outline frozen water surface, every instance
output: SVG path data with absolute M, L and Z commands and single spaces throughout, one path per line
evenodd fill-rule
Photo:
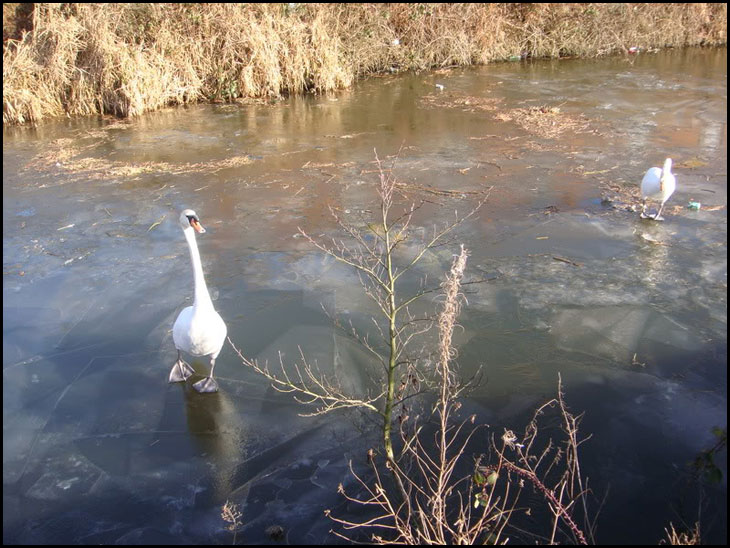
M 498 98 L 500 110 L 546 105 L 591 120 L 591 131 L 544 138 L 486 111 L 432 105 L 423 98 L 434 91 L 429 74 L 372 79 L 334 96 L 294 98 L 272 106 L 203 106 L 157 112 L 127 122 L 91 119 L 4 130 L 3 181 L 3 534 L 5 543 L 134 544 L 230 543 L 220 509 L 228 499 L 242 509 L 241 543 L 272 542 L 265 530 L 278 524 L 291 544 L 334 542 L 324 511 L 353 512 L 337 493 L 338 483 L 352 483 L 347 461 L 363 467 L 367 450 L 378 445 L 377 426 L 370 420 L 345 414 L 302 418 L 304 408 L 241 365 L 227 344 L 217 362 L 220 393 L 199 395 L 187 384 L 166 383 L 175 355 L 170 329 L 178 312 L 193 301 L 188 251 L 176 220 L 183 207 L 194 207 L 208 231 L 198 239 L 208 287 L 235 343 L 245 354 L 275 366 L 300 354 L 355 394 L 373 393 L 377 368 L 366 351 L 332 325 L 332 313 L 368 331 L 375 310 L 351 270 L 318 252 L 298 232 L 299 226 L 317 238 L 338 235 L 327 207 L 365 223 L 374 209 L 374 147 L 383 159 L 401 149 L 395 173 L 411 195 L 428 200 L 414 220 L 414 232 L 421 235 L 474 206 L 477 192 L 492 189 L 484 208 L 457 230 L 455 243 L 429 252 L 403 290 L 414 291 L 421 277 L 438 281 L 461 240 L 471 250 L 467 281 L 486 280 L 466 287 L 468 301 L 455 336 L 465 377 L 483 366 L 484 382 L 464 403 L 495 431 L 520 429 L 535 407 L 555 392 L 561 374 L 568 403 L 575 412 L 585 412 L 582 468 L 599 498 L 608 493 L 599 519 L 598 540 L 603 543 L 657 543 L 669 522 L 696 520 L 688 463 L 713 444 L 712 427 L 727 425 L 727 371 L 726 50 L 687 50 L 626 58 L 499 65 L 448 72 L 444 97 Z M 662 223 L 641 220 L 625 208 L 646 169 L 672 156 L 678 183 Z M 722 543 L 726 538 L 726 480 L 705 490 L 703 540 Z M 606 193 L 622 196 L 610 207 L 600 199 Z M 684 208 L 690 200 L 702 202 L 700 212 Z M 206 374 L 207 362 L 194 360 L 197 373 Z M 411 240 L 402 251 L 406 259 L 416 248 Z M 727 472 L 724 452 L 716 461 Z

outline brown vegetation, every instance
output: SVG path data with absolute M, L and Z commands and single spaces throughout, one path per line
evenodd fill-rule
M 572 115 L 565 113 L 558 107 L 539 106 L 539 107 L 518 108 L 498 113 L 495 118 L 504 121 L 511 121 L 515 122 L 528 132 L 546 138 L 556 138 L 566 131 L 576 133 L 594 131 L 588 118 L 583 115 Z
M 665 530 L 667 538 L 660 541 L 660 544 L 679 545 L 700 545 L 701 541 L 700 526 L 699 522 L 695 523 L 693 527 L 688 532 L 677 531 L 671 521 L 669 528 Z
M 415 294 L 403 295 L 399 280 L 450 232 L 475 212 L 426 233 L 420 243 L 411 222 L 420 205 L 402 206 L 395 201 L 406 190 L 377 159 L 379 178 L 377 189 L 379 207 L 372 207 L 372 219 L 343 219 L 335 208 L 331 210 L 342 232 L 336 236 L 314 238 L 300 228 L 300 232 L 317 250 L 357 270 L 364 291 L 380 310 L 372 319 L 376 332 L 364 333 L 335 315 L 334 322 L 373 356 L 374 373 L 380 369 L 378 395 L 358 396 L 343 389 L 336 377 L 327 376 L 300 351 L 300 363 L 286 364 L 281 358 L 278 368 L 247 358 L 230 342 L 243 364 L 267 378 L 276 390 L 291 394 L 300 402 L 314 407 L 311 416 L 346 409 L 357 409 L 381 417 L 383 442 L 368 452 L 371 476 L 365 479 L 351 469 L 355 481 L 349 490 L 340 485 L 340 491 L 361 516 L 345 519 L 327 512 L 344 530 L 335 534 L 349 540 L 367 540 L 374 543 L 439 544 L 505 543 L 510 530 L 532 538 L 585 544 L 593 539 L 594 526 L 587 497 L 590 492 L 579 467 L 578 447 L 586 440 L 578 437 L 579 418 L 568 412 L 559 385 L 558 397 L 540 406 L 522 437 L 506 429 L 501 444 L 476 435 L 486 427 L 473 425 L 476 418 L 458 419 L 462 392 L 470 386 L 460 382 L 455 361 L 457 353 L 452 340 L 464 298 L 461 290 L 463 282 L 468 253 L 463 244 L 440 287 L 422 286 Z M 559 443 L 545 437 L 542 426 L 538 430 L 538 417 L 552 412 L 562 425 Z M 413 315 L 408 308 L 422 297 L 443 293 L 436 318 L 427 311 Z M 524 488 L 529 486 L 542 496 L 542 503 L 529 502 L 526 510 L 518 505 Z M 540 523 L 526 526 L 532 529 L 546 528 L 544 533 L 527 532 L 520 520 L 526 516 Z M 436 400 L 431 408 L 423 396 L 430 388 Z M 427 336 L 433 326 L 439 332 L 436 342 Z M 473 450 L 485 453 L 474 459 Z
M 472 427 L 474 416 L 460 422 L 454 420 L 461 406 L 459 396 L 466 387 L 458 381 L 452 337 L 462 302 L 461 287 L 468 254 L 462 244 L 460 254 L 455 258 L 443 284 L 444 301 L 437 321 L 439 335 L 436 362 L 439 395 L 430 417 L 404 418 L 400 423 L 401 449 L 396 458 L 379 463 L 374 450 L 368 455 L 373 479 L 366 481 L 351 468 L 359 493 L 353 496 L 340 484 L 339 491 L 351 503 L 369 513 L 363 521 L 351 521 L 326 513 L 346 531 L 334 533 L 347 540 L 362 540 L 359 535 L 366 533 L 373 544 L 449 545 L 507 544 L 510 532 L 552 544 L 563 542 L 586 544 L 594 539 L 595 524 L 589 508 L 587 479 L 582 476 L 579 461 L 579 446 L 590 437 L 580 438 L 578 434 L 579 417 L 571 415 L 564 401 L 560 379 L 557 397 L 539 407 L 522 437 L 505 428 L 500 448 L 492 435 L 490 452 L 474 458 L 470 450 L 479 445 L 477 433 L 483 426 Z M 539 418 L 552 411 L 562 424 L 561 440 L 545 439 L 540 431 L 545 421 Z M 534 519 L 542 512 L 544 519 L 535 529 L 546 528 L 548 535 L 526 530 L 517 523 L 524 514 Z M 531 499 L 526 510 L 518 505 L 524 489 L 529 486 L 542 495 L 544 503 Z M 428 435 L 430 421 L 436 430 Z M 390 472 L 390 480 L 383 472 L 383 467 Z
M 145 175 L 163 174 L 168 175 L 201 174 L 211 174 L 253 163 L 255 159 L 245 154 L 207 160 L 199 162 L 179 162 L 120 160 L 107 155 L 95 156 L 95 151 L 114 141 L 114 131 L 129 124 L 125 121 L 115 121 L 97 129 L 76 131 L 73 137 L 63 137 L 51 141 L 21 169 L 30 176 L 37 188 L 64 185 L 76 182 L 98 181 L 127 182 L 141 179 Z M 158 192 L 168 186 L 165 184 Z M 195 191 L 201 190 L 204 186 Z
M 166 105 L 208 100 L 230 101 L 242 98 L 274 98 L 286 93 L 320 92 L 347 87 L 360 76 L 383 71 L 412 70 L 484 63 L 518 57 L 597 56 L 626 51 L 631 47 L 649 48 L 726 44 L 727 4 L 214 4 L 135 4 L 131 3 L 4 4 L 3 123 L 36 122 L 47 117 L 107 113 L 127 118 Z

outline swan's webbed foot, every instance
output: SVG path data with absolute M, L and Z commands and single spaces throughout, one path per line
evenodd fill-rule
M 186 381 L 189 377 L 193 375 L 194 371 L 191 366 L 184 361 L 179 357 L 173 366 L 170 372 L 169 379 L 169 383 L 182 382 Z
M 642 211 L 640 215 L 640 218 L 643 219 L 652 218 L 652 217 L 648 215 L 643 211 Z
M 200 393 L 213 393 L 218 392 L 219 388 L 217 381 L 212 377 L 207 377 L 193 384 L 193 388 Z
M 664 208 L 664 203 L 662 203 L 661 206 L 654 217 L 652 218 L 657 221 L 662 221 L 664 220 L 664 216 L 663 218 L 662 215 Z

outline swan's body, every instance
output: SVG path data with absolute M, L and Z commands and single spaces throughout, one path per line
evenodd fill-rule
M 660 200 L 661 204 L 657 213 L 652 218 L 659 221 L 664 220 L 661 216 L 665 203 L 674 192 L 676 187 L 676 181 L 675 177 L 671 172 L 672 162 L 671 158 L 666 158 L 663 168 L 655 167 L 650 168 L 643 177 L 641 185 L 642 203 L 642 209 L 641 218 L 650 218 L 646 214 L 646 200 L 650 197 Z
M 215 361 L 221 350 L 227 334 L 226 324 L 214 308 L 205 283 L 200 256 L 196 242 L 195 231 L 204 233 L 205 229 L 201 225 L 194 211 L 187 209 L 180 215 L 180 223 L 189 247 L 193 267 L 195 291 L 194 296 L 194 304 L 182 310 L 175 321 L 173 328 L 173 340 L 178 351 L 178 358 L 170 371 L 169 382 L 181 382 L 187 380 L 194 372 L 190 366 L 182 360 L 181 353 L 183 351 L 193 356 L 210 356 L 210 375 L 192 386 L 199 392 L 218 392 L 218 385 L 213 376 Z

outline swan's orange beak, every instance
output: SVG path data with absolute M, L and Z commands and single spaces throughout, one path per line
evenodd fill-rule
M 191 219 L 190 221 L 190 225 L 199 233 L 205 233 L 206 231 L 202 226 L 197 219 Z

